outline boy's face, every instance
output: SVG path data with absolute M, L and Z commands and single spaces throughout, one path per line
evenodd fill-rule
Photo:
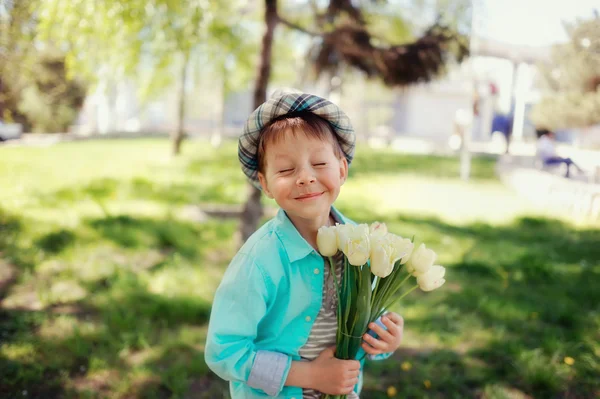
M 291 133 L 286 131 L 282 133 L 282 138 L 276 143 L 269 143 L 265 151 L 265 171 L 258 175 L 260 183 L 265 194 L 276 201 L 279 206 L 291 216 L 308 220 L 322 217 L 329 214 L 331 206 L 339 194 L 341 186 L 347 178 L 348 166 L 346 158 L 337 159 L 331 142 L 308 137 L 302 132 Z

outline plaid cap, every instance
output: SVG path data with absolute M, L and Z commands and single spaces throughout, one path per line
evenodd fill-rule
M 346 114 L 336 105 L 327 100 L 316 95 L 298 92 L 287 92 L 277 91 L 273 96 L 251 113 L 245 124 L 243 134 L 239 137 L 238 148 L 238 156 L 244 173 L 255 187 L 261 189 L 258 177 L 258 163 L 257 154 L 261 130 L 274 119 L 283 115 L 301 111 L 314 113 L 329 122 L 336 134 L 343 138 L 339 143 L 349 165 L 353 159 L 355 146 L 355 134 L 350 120 Z

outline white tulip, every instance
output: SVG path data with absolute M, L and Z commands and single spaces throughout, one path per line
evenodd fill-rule
M 421 244 L 412 254 L 408 260 L 407 264 L 407 268 L 408 272 L 412 274 L 416 277 L 425 273 L 429 270 L 434 263 L 437 257 L 436 253 L 432 250 L 426 248 L 425 244 Z
M 408 262 L 413 252 L 414 246 L 410 239 L 398 236 L 399 238 L 396 243 L 396 246 L 402 250 L 400 250 L 403 254 L 399 264 L 403 265 Z
M 365 264 L 369 258 L 370 250 L 369 229 L 366 224 L 362 224 L 355 226 L 346 224 L 338 226 L 338 247 L 347 256 L 349 264 L 356 266 L 361 266 Z
M 384 236 L 389 232 L 385 223 L 377 222 L 373 222 L 369 227 L 369 232 L 371 237 L 377 236 L 379 237 Z
M 440 287 L 444 284 L 446 280 L 444 279 L 445 273 L 445 268 L 442 266 L 434 265 L 425 273 L 417 277 L 417 283 L 420 289 L 424 291 L 431 291 L 436 289 Z
M 337 226 L 323 226 L 318 230 L 317 239 L 317 244 L 319 251 L 322 256 L 332 256 L 336 254 L 338 250 L 337 243 Z
M 384 237 L 372 237 L 371 246 L 371 272 L 378 277 L 384 278 L 388 276 L 393 270 L 394 263 L 389 259 L 392 257 L 393 249 L 388 244 Z
M 393 234 L 389 233 L 382 236 L 371 236 L 371 272 L 375 275 L 385 279 L 393 270 L 395 263 L 412 251 L 413 244 L 409 240 Z

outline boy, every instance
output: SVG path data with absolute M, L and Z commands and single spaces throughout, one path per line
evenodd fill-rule
M 335 395 L 347 394 L 349 398 L 358 398 L 361 386 L 361 362 L 354 360 L 341 360 L 334 357 L 337 299 L 329 269 L 317 249 L 316 239 L 318 228 L 339 223 L 353 223 L 332 206 L 348 176 L 348 168 L 354 155 L 355 136 L 349 119 L 337 106 L 320 97 L 301 93 L 279 93 L 263 104 L 250 115 L 239 143 L 238 155 L 245 175 L 281 208 L 276 216 L 251 236 L 232 260 L 215 295 L 209 326 L 205 356 L 207 364 L 217 374 L 230 382 L 231 398 L 319 398 L 323 393 Z M 403 329 L 402 317 L 389 312 L 380 323 L 368 326 L 379 338 L 366 334 L 363 349 L 371 358 L 385 358 L 400 345 Z M 342 265 L 337 261 L 336 276 L 341 279 Z

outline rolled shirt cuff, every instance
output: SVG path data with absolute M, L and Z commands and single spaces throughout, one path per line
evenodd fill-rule
M 247 383 L 247 385 L 253 388 L 262 390 L 270 396 L 277 396 L 283 388 L 291 363 L 291 357 L 281 353 L 268 351 L 258 351 L 255 358 Z

